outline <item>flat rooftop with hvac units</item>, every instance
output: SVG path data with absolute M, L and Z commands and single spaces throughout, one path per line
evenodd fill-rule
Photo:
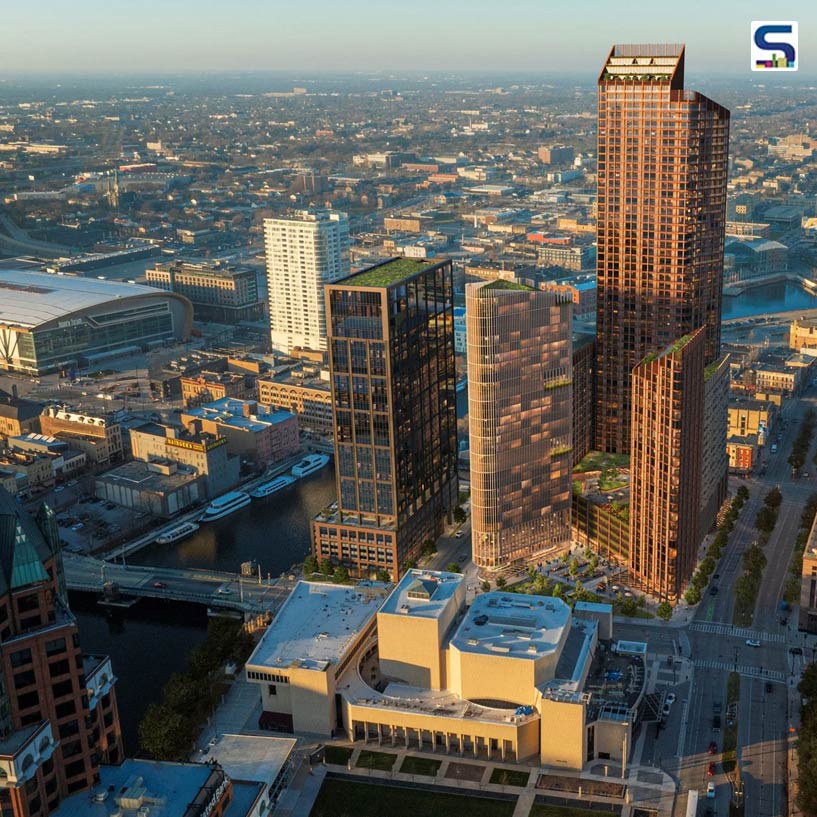
M 154 344 L 187 339 L 190 334 L 193 312 L 191 303 L 183 296 L 145 286 L 65 275 L 6 270 L 0 272 L 0 369 L 40 374 L 80 364 L 87 365 L 113 355 L 141 351 Z
M 462 574 L 412 569 L 394 587 L 369 581 L 353 586 L 299 582 L 270 625 L 246 665 L 248 680 L 259 685 L 263 704 L 259 728 L 326 737 L 342 735 L 353 741 L 514 761 L 534 761 L 546 766 L 578 770 L 597 758 L 626 761 L 637 722 L 652 717 L 645 693 L 646 645 L 613 641 L 611 605 L 579 603 L 572 609 L 558 598 L 495 591 L 481 594 L 468 606 Z

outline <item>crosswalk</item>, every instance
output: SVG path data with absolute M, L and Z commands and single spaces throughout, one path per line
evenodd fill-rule
M 713 622 L 694 622 L 689 625 L 689 629 L 694 631 L 699 632 L 730 636 L 748 640 L 764 641 L 772 643 L 786 643 L 786 636 L 779 633 L 770 633 L 752 629 L 736 627 L 728 624 Z
M 761 667 L 744 665 L 738 665 L 736 668 L 734 663 L 716 660 L 696 660 L 693 662 L 696 669 L 711 669 L 731 672 L 736 670 L 740 675 L 750 677 L 761 678 L 765 680 L 782 683 L 786 680 L 783 672 L 768 670 Z

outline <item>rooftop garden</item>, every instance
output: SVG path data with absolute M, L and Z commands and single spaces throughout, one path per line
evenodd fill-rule
M 629 468 L 630 463 L 630 459 L 629 455 L 602 452 L 598 451 L 591 451 L 573 468 L 574 473 L 583 473 L 593 471 L 602 471 L 607 468 Z
M 423 270 L 439 262 L 406 258 L 397 258 L 384 263 L 364 270 L 350 277 L 346 282 L 351 286 L 388 287 Z
M 716 372 L 721 364 L 722 360 L 719 359 L 714 361 L 705 367 L 704 372 L 704 380 L 708 381 L 711 376 Z
M 523 291 L 529 292 L 534 291 L 532 287 L 517 282 L 504 279 L 494 279 L 485 286 L 485 289 L 496 290 Z

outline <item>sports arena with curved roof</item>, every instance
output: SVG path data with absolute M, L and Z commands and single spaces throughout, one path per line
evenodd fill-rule
M 0 269 L 0 368 L 37 374 L 84 364 L 106 353 L 139 349 L 170 340 L 185 340 L 190 336 L 194 307 L 184 296 L 146 286 L 73 276 Z

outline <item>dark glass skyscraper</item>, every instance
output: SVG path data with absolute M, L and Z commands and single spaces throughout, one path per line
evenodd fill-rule
M 313 549 L 317 559 L 331 559 L 361 576 L 387 571 L 396 578 L 406 561 L 417 556 L 424 540 L 438 536 L 444 518 L 457 505 L 457 455 L 455 370 L 453 324 L 453 273 L 450 261 L 435 262 L 396 259 L 368 269 L 325 288 L 335 438 L 337 506 L 322 513 L 313 521 Z
M 598 258 L 596 431 L 598 449 L 628 454 L 631 447 L 631 373 L 647 353 L 665 348 L 684 335 L 705 326 L 704 352 L 706 365 L 719 357 L 729 120 L 729 111 L 701 94 L 684 89 L 684 48 L 680 45 L 617 45 L 612 48 L 598 80 Z

